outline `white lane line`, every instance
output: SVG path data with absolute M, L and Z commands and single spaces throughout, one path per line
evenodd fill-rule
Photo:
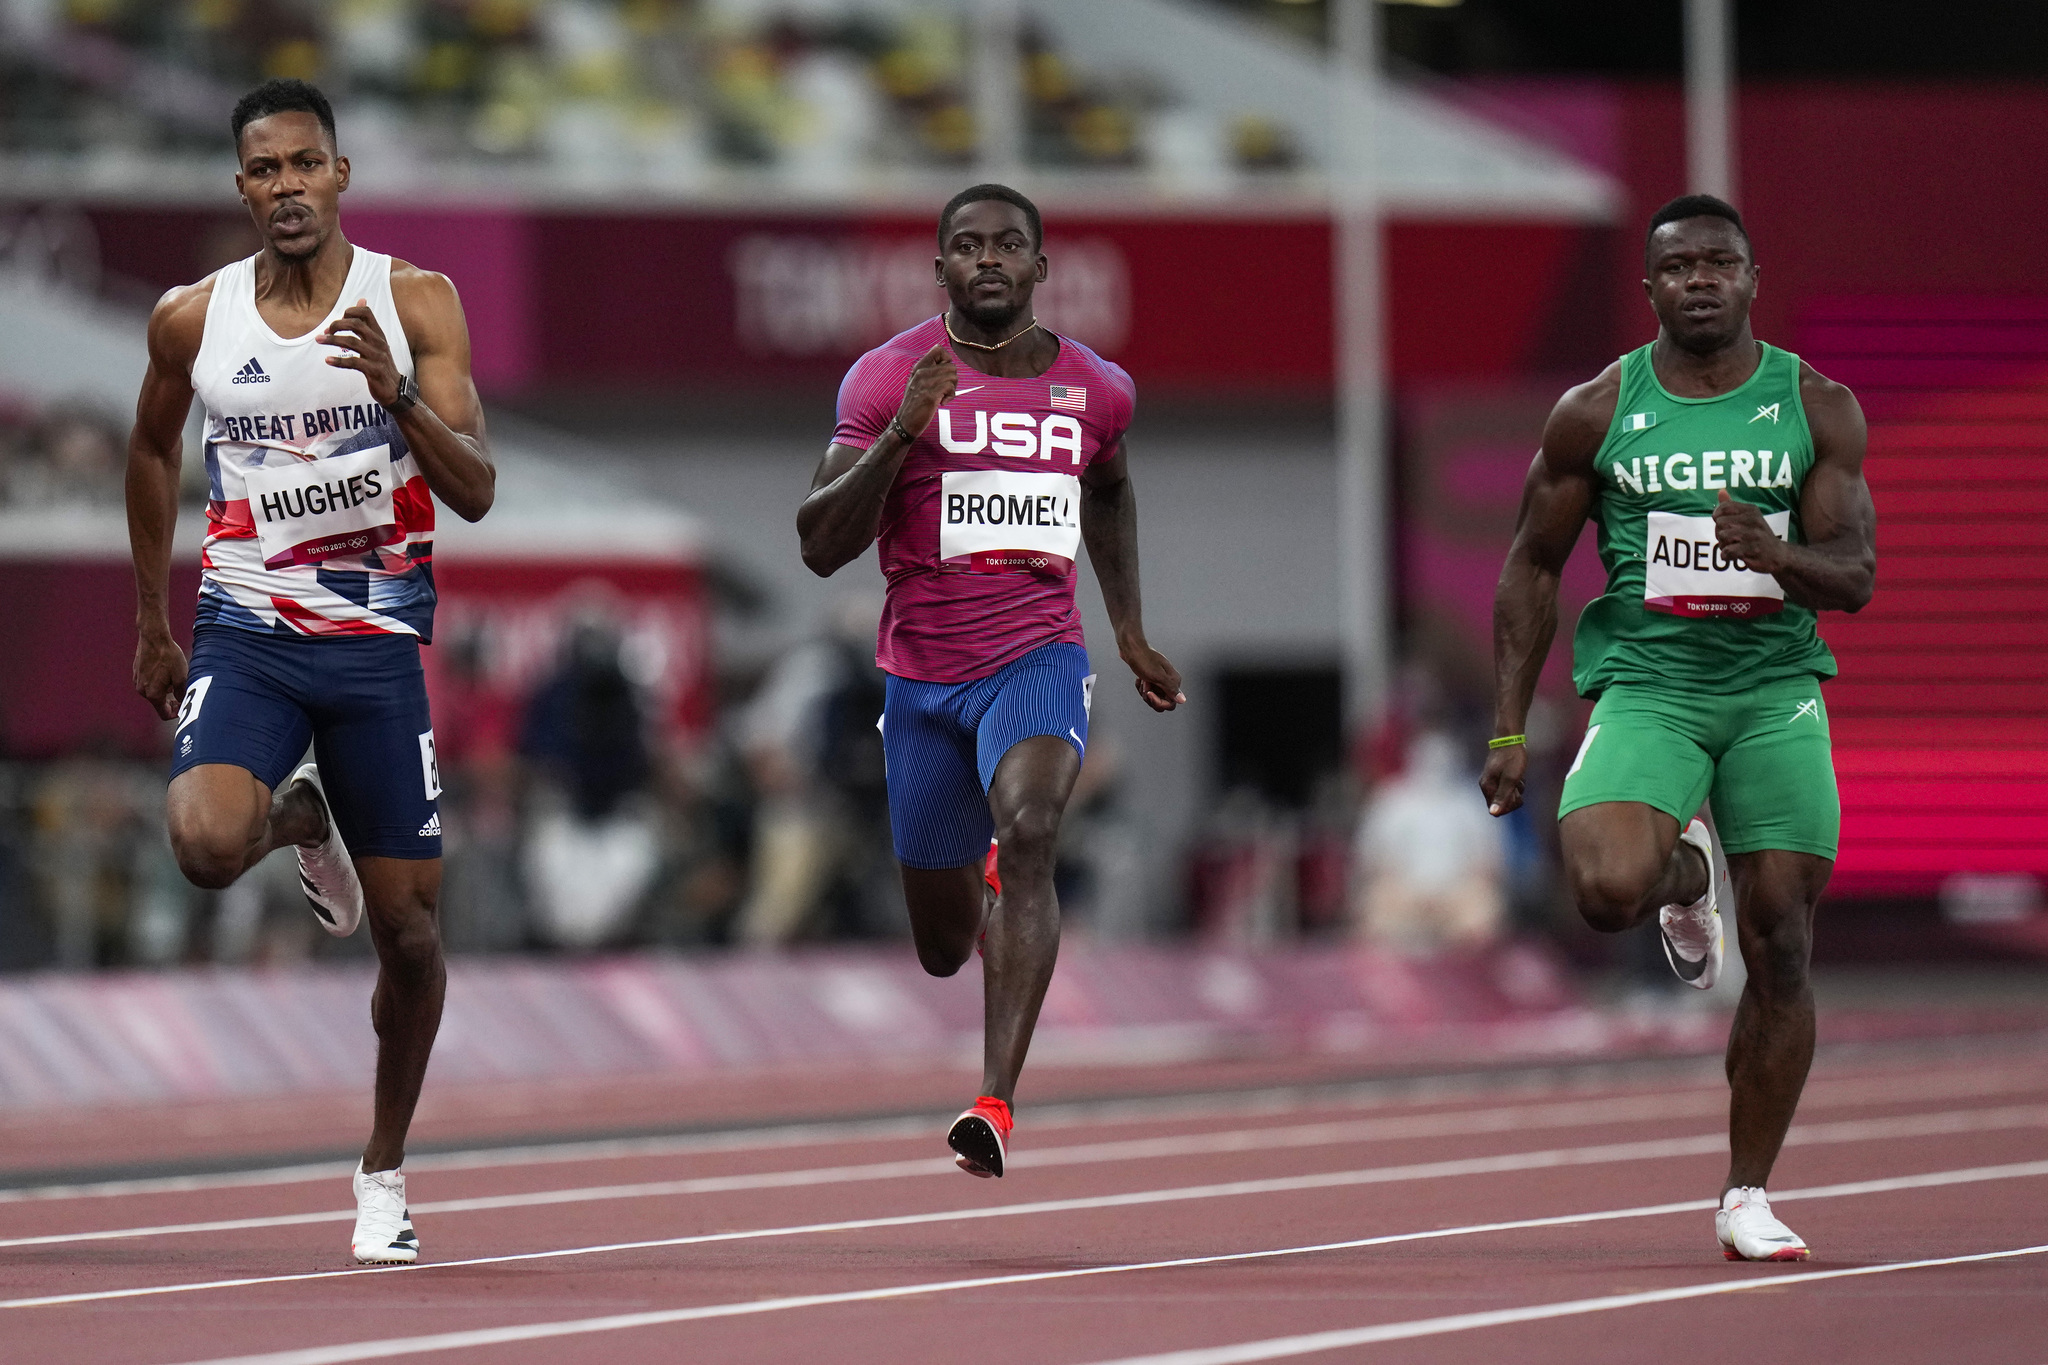
M 396 1274 L 655 1249 L 1053 1213 L 1087 1211 L 1207 1199 L 1351 1187 L 1374 1184 L 1725 1152 L 1725 1138 L 1713 1133 L 1693 1138 L 1573 1149 L 1557 1149 L 1506 1156 L 1090 1196 L 985 1207 L 677 1236 L 372 1269 L 356 1268 L 157 1285 L 0 1300 L 0 1310 L 43 1307 L 378 1274 Z M 1773 1199 L 1813 1198 L 2048 1174 L 2048 1161 L 1966 1169 L 1911 1177 L 1773 1194 Z M 1850 1131 L 1819 1134 L 1794 1128 L 1787 1144 L 1861 1140 L 1898 1134 L 1868 1131 L 1869 1120 L 1821 1127 Z M 1702 1200 L 1586 1217 L 1594 1219 L 1715 1207 L 1715 1200 Z
M 568 1141 L 422 1155 L 408 1159 L 407 1173 L 496 1169 L 575 1162 L 759 1152 L 809 1146 L 930 1137 L 941 1116 L 808 1124 L 691 1135 Z M 1141 1120 L 1187 1120 L 1284 1114 L 1306 1108 L 1361 1108 L 1388 1104 L 1451 1103 L 1500 1092 L 1499 1078 L 1434 1077 L 1363 1082 L 1326 1091 L 1282 1088 L 1229 1096 L 1167 1097 L 1074 1102 L 1032 1109 L 1030 1123 L 1033 1131 Z M 1927 1073 L 1902 1080 L 1892 1077 L 1817 1079 L 1808 1084 L 1802 1110 L 1986 1096 L 2048 1087 L 2048 1075 L 2038 1068 L 1971 1068 Z M 0 1204 L 181 1193 L 331 1180 L 347 1174 L 346 1162 L 313 1162 L 251 1170 L 0 1189 Z M 1621 1097 L 1614 1103 L 1670 1101 L 1718 1112 L 1726 1105 L 1726 1088 L 1718 1083 Z M 1488 1107 L 1464 1112 L 1481 1121 L 1551 1104 L 1588 1104 L 1600 1101 L 1571 1100 Z
M 367 1341 L 207 1360 L 190 1365 L 331 1365 L 432 1352 L 519 1343 L 697 1321 L 1026 1284 L 1303 1255 L 1364 1247 L 1386 1239 L 1366 1239 L 1350 1242 L 894 1286 L 864 1290 L 738 1302 Z M 1650 1291 L 1394 1323 L 1210 1349 L 1129 1358 L 1104 1365 L 1230 1365 L 1316 1351 L 1739 1292 L 1904 1271 L 1993 1261 L 2048 1253 L 2047 1244 L 1998 1251 L 1869 1266 L 1763 1275 L 1740 1280 L 1720 1280 Z
M 1605 1100 L 1541 1104 L 1248 1129 L 1076 1145 L 1015 1153 L 1010 1164 L 1024 1169 L 1470 1134 L 1590 1126 L 1720 1112 L 1727 1102 L 1720 1093 L 1677 1093 Z M 957 1169 L 950 1158 L 921 1159 L 596 1186 L 414 1203 L 410 1210 L 416 1215 L 472 1212 L 610 1200 L 703 1195 L 951 1174 Z M 1 1248 L 300 1226 L 353 1220 L 352 1208 L 241 1218 L 58 1233 L 0 1239 Z M 1993 1126 L 2026 1126 L 2048 1111 L 2048 1106 L 2024 1106 L 1868 1122 L 1987 1122 Z
M 2048 1244 L 1990 1252 L 1829 1270 L 1809 1270 L 1591 1298 L 1344 1329 L 1214 1347 L 1126 1357 L 1096 1365 L 1239 1365 L 1346 1348 L 1763 1289 L 1782 1289 L 1829 1281 L 1914 1270 L 1980 1263 L 2048 1253 Z M 310 1365 L 366 1358 L 358 1355 L 334 1355 L 330 1352 L 292 1352 L 236 1358 L 236 1365 Z M 497 1342 L 532 1338 L 500 1337 Z M 537 1335 L 567 1335 L 559 1331 Z

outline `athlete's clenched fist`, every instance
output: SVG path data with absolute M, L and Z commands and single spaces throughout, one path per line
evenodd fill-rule
M 1527 750 L 1522 744 L 1515 744 L 1490 751 L 1480 781 L 1482 791 L 1488 803 L 1489 813 L 1497 817 L 1510 813 L 1522 804 L 1526 770 Z
M 1146 644 L 1120 646 L 1120 655 L 1134 673 L 1136 689 L 1147 705 L 1156 712 L 1169 712 L 1186 702 L 1180 673 L 1165 656 Z
M 188 662 L 184 652 L 166 630 L 156 631 L 145 630 L 141 632 L 132 668 L 132 680 L 136 692 L 151 704 L 162 719 L 169 720 L 177 715 L 187 686 Z
M 398 399 L 400 377 L 388 343 L 366 299 L 360 301 L 331 322 L 315 340 L 318 344 L 341 347 L 343 354 L 326 358 L 327 365 L 357 370 L 363 374 L 373 400 L 387 408 Z
M 1760 509 L 1751 504 L 1730 498 L 1726 490 L 1721 490 L 1713 513 L 1717 543 L 1726 556 L 1741 560 L 1751 571 L 1774 574 L 1785 562 L 1784 551 L 1787 543 L 1772 530 Z
M 957 386 L 957 368 L 943 346 L 936 345 L 919 360 L 909 378 L 896 420 L 913 438 L 921 434 L 932 420 L 940 406 L 952 397 Z

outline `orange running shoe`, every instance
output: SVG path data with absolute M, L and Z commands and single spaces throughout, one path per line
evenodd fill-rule
M 994 1097 L 980 1096 L 973 1107 L 956 1118 L 948 1134 L 948 1145 L 956 1154 L 956 1164 L 965 1171 L 978 1177 L 999 1179 L 1004 1173 L 1008 1137 L 1014 1124 L 1008 1103 Z

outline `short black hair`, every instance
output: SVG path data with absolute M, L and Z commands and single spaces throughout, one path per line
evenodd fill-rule
M 236 104 L 231 116 L 231 129 L 238 151 L 243 130 L 251 122 L 285 112 L 305 112 L 313 114 L 319 121 L 330 141 L 338 147 L 335 119 L 328 99 L 313 84 L 294 78 L 281 78 L 268 81 L 243 96 Z
M 1667 224 L 1697 217 L 1717 217 L 1732 223 L 1750 251 L 1752 262 L 1755 254 L 1751 240 L 1738 210 L 1724 200 L 1708 194 L 1688 194 L 1669 201 L 1652 215 L 1645 239 L 1646 254 L 1656 231 Z
M 982 183 L 967 188 L 954 195 L 945 205 L 938 220 L 938 242 L 943 252 L 952 227 L 952 220 L 959 209 L 969 204 L 986 201 L 1001 201 L 1012 205 L 1023 211 L 1031 231 L 1034 248 L 1043 246 L 1042 220 L 1038 209 L 1026 196 L 1011 188 L 997 183 Z

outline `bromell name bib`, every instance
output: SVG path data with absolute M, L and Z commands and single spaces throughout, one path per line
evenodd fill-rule
M 944 565 L 985 573 L 1028 572 L 1050 577 L 1064 577 L 1072 572 L 1080 541 L 1080 481 L 1075 475 L 1001 470 L 945 472 L 939 504 L 939 558 Z

